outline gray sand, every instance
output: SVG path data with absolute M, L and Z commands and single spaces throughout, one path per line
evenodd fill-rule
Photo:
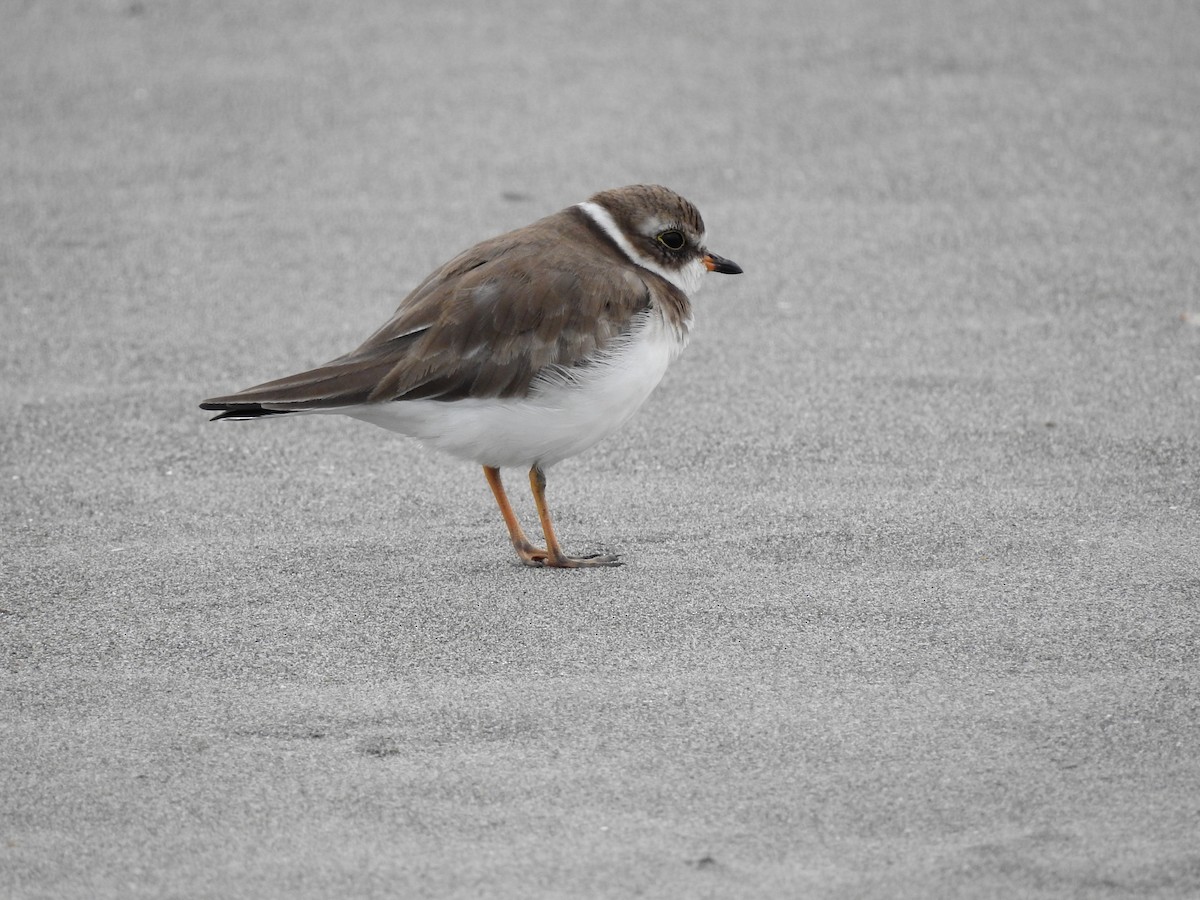
M 3 304 L 0 581 L 0 896 L 16 898 L 633 897 L 1192 897 L 1200 895 L 1200 150 L 1200 6 L 1182 3 L 596 3 L 571 7 L 301 3 L 47 2 L 12 3 L 0 33 L 0 293 Z M 197 401 L 318 363 L 356 346 L 433 266 L 470 244 L 613 186 L 640 181 L 667 183 L 701 206 L 714 250 L 742 263 L 746 276 L 708 279 L 692 345 L 636 420 L 615 439 L 550 471 L 550 497 L 567 551 L 620 551 L 624 568 L 589 572 L 530 571 L 518 566 L 480 472 L 348 419 L 209 424 Z M 534 514 L 519 471 L 507 476 L 529 527 Z

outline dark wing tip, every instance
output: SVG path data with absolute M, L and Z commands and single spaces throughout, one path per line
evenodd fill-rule
M 201 409 L 212 411 L 220 411 L 218 415 L 212 417 L 209 421 L 227 420 L 245 420 L 254 419 L 277 415 L 285 415 L 294 411 L 288 410 L 276 410 L 266 409 L 257 403 L 238 403 L 214 401 L 205 401 L 200 404 Z

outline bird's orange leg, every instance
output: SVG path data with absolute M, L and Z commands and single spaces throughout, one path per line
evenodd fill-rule
M 544 566 L 549 556 L 548 551 L 537 548 L 528 541 L 508 499 L 502 483 L 499 468 L 484 466 L 484 474 L 491 488 L 508 530 L 513 547 L 524 564 L 530 566 Z
M 568 557 L 562 551 L 555 534 L 545 497 L 546 478 L 542 469 L 534 464 L 529 473 L 531 488 L 547 546 L 545 559 L 540 565 L 551 567 L 571 568 L 584 567 L 617 566 L 622 564 L 616 555 L 594 555 L 586 557 Z

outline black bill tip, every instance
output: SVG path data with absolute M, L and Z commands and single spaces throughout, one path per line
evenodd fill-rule
M 734 262 L 713 253 L 706 253 L 703 259 L 704 264 L 708 271 L 724 274 L 743 274 L 742 268 Z

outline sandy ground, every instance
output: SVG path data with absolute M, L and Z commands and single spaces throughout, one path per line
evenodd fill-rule
M 6 898 L 537 897 L 1154 898 L 1200 896 L 1200 6 L 1182 3 L 684 3 L 496 4 L 67 2 L 10 2 L 0 40 L 0 436 L 0 722 L 0 895 Z M 550 471 L 550 494 L 568 550 L 619 550 L 623 569 L 564 573 L 521 569 L 479 472 L 364 424 L 327 420 L 209 425 L 197 401 L 326 360 L 358 344 L 430 268 L 465 246 L 611 187 L 640 180 L 668 183 L 702 207 L 713 249 L 742 263 L 746 276 L 709 279 L 692 345 L 633 424 L 611 441 Z

